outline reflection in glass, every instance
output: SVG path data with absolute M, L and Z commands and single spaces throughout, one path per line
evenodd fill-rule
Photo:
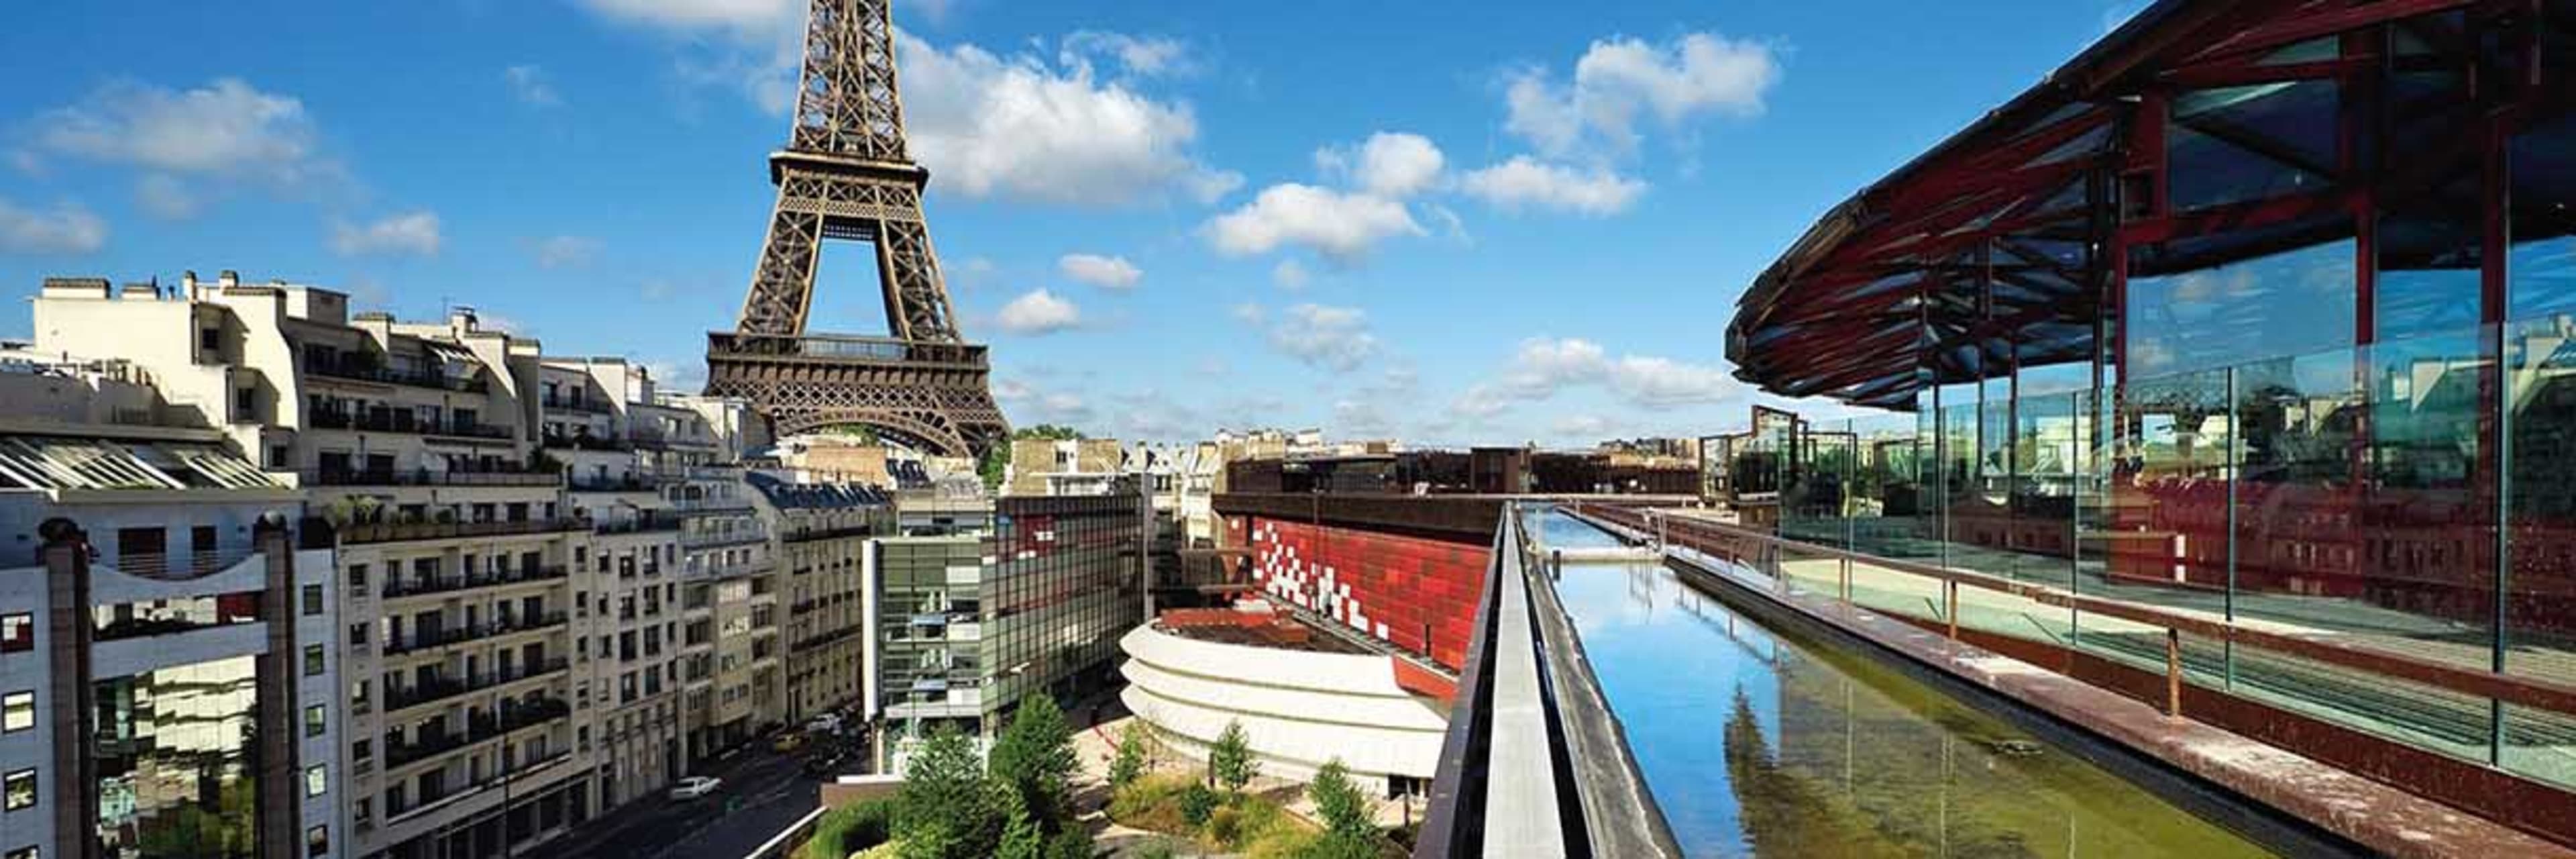
M 258 855 L 256 765 L 257 674 L 255 657 L 239 656 L 97 681 L 94 685 L 99 798 L 98 837 L 107 854 L 124 859 L 187 857 L 194 859 L 249 859 Z

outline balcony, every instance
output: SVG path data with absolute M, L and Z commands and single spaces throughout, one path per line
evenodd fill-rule
M 382 647 L 385 656 L 394 656 L 470 642 L 561 626 L 567 621 L 565 613 L 559 611 L 544 614 L 532 619 L 505 618 L 477 625 L 439 628 L 435 630 L 388 638 Z
M 557 658 L 533 665 L 519 665 L 505 671 L 492 671 L 466 678 L 439 677 L 428 682 L 416 682 L 410 686 L 388 690 L 386 712 L 388 716 L 403 710 L 448 700 L 514 683 L 564 671 L 568 668 L 568 660 Z
M 165 581 L 188 581 L 221 572 L 239 564 L 254 554 L 252 547 L 245 545 L 238 548 L 194 551 L 181 553 L 157 553 L 123 552 L 114 559 L 113 566 L 117 571 L 137 577 Z
M 631 474 L 605 475 L 574 476 L 568 480 L 567 485 L 570 490 L 576 492 L 656 492 L 658 483 L 644 476 Z
M 375 366 L 371 362 L 345 361 L 332 362 L 307 360 L 302 365 L 305 373 L 322 377 L 480 394 L 488 391 L 488 382 L 479 374 L 462 378 L 448 376 L 439 372 L 399 370 Z
M 688 513 L 748 512 L 754 509 L 753 503 L 747 498 L 733 497 L 719 498 L 685 498 L 676 500 L 672 503 L 678 510 Z
M 570 434 L 550 433 L 542 436 L 541 445 L 549 448 L 612 452 L 631 452 L 637 445 L 625 439 L 581 434 Z
M 593 533 L 604 535 L 677 531 L 682 526 L 679 517 L 656 511 L 646 511 L 632 517 L 620 520 L 594 520 Z
M 752 525 L 711 532 L 684 533 L 680 541 L 683 548 L 690 549 L 716 548 L 765 542 L 770 534 L 765 526 Z
M 568 574 L 568 569 L 560 564 L 530 568 L 524 567 L 478 574 L 428 577 L 395 577 L 387 581 L 380 592 L 384 599 L 393 599 L 454 592 L 496 586 L 564 579 Z
M 543 397 L 541 401 L 542 408 L 549 411 L 564 411 L 606 415 L 615 413 L 616 409 L 613 403 L 602 399 L 584 398 L 580 399 L 557 397 Z
M 584 518 L 557 517 L 507 521 L 471 522 L 417 522 L 403 523 L 387 522 L 353 523 L 337 528 L 342 542 L 349 545 L 468 537 L 525 535 L 590 529 L 591 522 Z
M 391 770 L 499 737 L 522 729 L 569 716 L 572 707 L 559 698 L 546 697 L 532 703 L 513 702 L 502 707 L 497 715 L 479 715 L 468 720 L 466 730 L 431 733 L 405 743 L 388 743 L 385 755 L 386 769 Z M 421 807 L 446 797 L 423 797 Z M 397 816 L 405 812 L 389 810 L 390 814 Z
M 411 411 L 384 410 L 361 413 L 317 411 L 307 415 L 307 426 L 317 429 L 375 432 L 500 440 L 511 440 L 517 436 L 512 428 L 450 420 L 421 420 Z
M 557 473 L 530 470 L 522 467 L 456 470 L 327 467 L 297 471 L 303 484 L 309 486 L 358 487 L 447 486 L 545 487 L 557 486 L 561 478 Z

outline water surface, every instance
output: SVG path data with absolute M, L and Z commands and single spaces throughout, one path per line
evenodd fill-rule
M 1692 856 L 1831 857 L 2188 857 L 2192 859 L 2271 855 L 2251 843 L 2003 723 L 1864 657 L 1806 638 L 1774 632 L 1689 587 L 1659 563 L 1568 564 L 1557 587 L 1652 790 L 1680 843 Z M 1540 528 L 1553 539 L 1561 516 L 1543 516 Z

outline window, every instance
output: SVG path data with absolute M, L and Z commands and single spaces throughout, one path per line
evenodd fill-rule
M 369 575 L 369 569 L 367 564 L 352 564 L 347 571 L 347 577 L 348 585 L 354 590 L 360 593 L 364 593 Z
M 308 829 L 306 837 L 308 857 L 319 857 L 327 855 L 329 851 L 328 831 L 326 826 L 318 826 Z
M 369 624 L 365 623 L 350 624 L 349 631 L 349 643 L 353 646 L 362 646 L 367 644 L 369 636 L 368 632 Z
M 322 705 L 310 705 L 305 708 L 304 728 L 306 737 L 312 737 L 320 736 L 327 731 L 327 708 Z
M 318 584 L 308 584 L 301 587 L 301 596 L 302 614 L 309 616 L 321 615 L 324 611 L 323 600 L 323 587 Z
M 325 672 L 326 664 L 325 650 L 322 645 L 307 645 L 304 651 L 304 675 L 309 676 L 317 676 Z
M 12 812 L 34 807 L 37 802 L 36 772 L 32 768 L 9 773 L 0 777 L 0 797 L 0 811 Z
M 365 761 L 370 759 L 372 755 L 372 742 L 368 739 L 359 739 L 352 742 L 351 755 L 353 761 Z
M 318 797 L 324 795 L 327 791 L 327 771 L 325 765 L 313 765 L 308 767 L 305 772 L 305 789 L 308 797 Z

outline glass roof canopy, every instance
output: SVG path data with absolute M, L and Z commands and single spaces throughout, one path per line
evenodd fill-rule
M 1740 378 L 1785 396 L 1823 396 L 1874 407 L 1913 410 L 1923 388 L 2003 377 L 2019 368 L 2118 360 L 2118 317 L 2127 276 L 2194 271 L 2353 235 L 2354 226 L 2406 207 L 2478 210 L 2479 134 L 2457 133 L 2430 142 L 2410 135 L 2423 128 L 2470 128 L 2497 115 L 2528 123 L 2565 113 L 2571 87 L 2535 59 L 2568 49 L 2576 4 L 2567 0 L 2162 0 L 2019 96 L 1827 213 L 1748 287 L 1727 330 L 1727 353 Z

